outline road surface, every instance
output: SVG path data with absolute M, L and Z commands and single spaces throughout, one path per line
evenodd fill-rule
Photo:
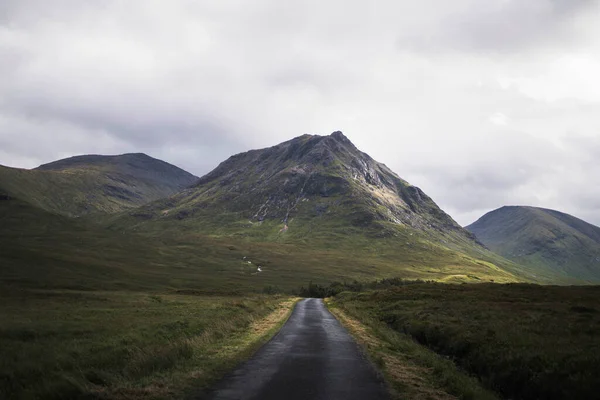
M 298 303 L 289 319 L 277 335 L 257 352 L 252 358 L 226 377 L 202 398 L 214 400 L 338 400 L 371 399 L 376 400 L 389 398 L 384 383 L 372 365 L 367 361 L 357 345 L 346 330 L 327 309 L 321 299 L 304 299 Z

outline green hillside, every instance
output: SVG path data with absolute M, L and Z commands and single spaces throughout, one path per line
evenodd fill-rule
M 250 246 L 244 243 L 198 235 L 187 238 L 167 235 L 151 238 L 134 233 L 110 231 L 82 218 L 74 219 L 50 213 L 16 199 L 0 200 L 0 288 L 92 290 L 171 290 L 200 293 L 226 293 L 261 292 L 265 286 L 279 287 L 290 291 L 314 278 L 318 281 L 327 281 L 339 278 L 334 269 L 329 271 L 316 261 L 315 257 L 334 263 L 335 258 L 317 253 L 300 257 L 307 249 L 282 246 Z M 266 273 L 256 275 L 257 265 L 262 265 Z M 355 275 L 357 271 L 348 271 L 349 276 Z M 296 260 L 286 264 L 287 259 Z M 247 264 L 250 259 L 255 264 Z
M 202 293 L 227 293 L 260 292 L 267 288 L 292 291 L 309 282 L 324 283 L 336 281 L 366 280 L 370 278 L 402 275 L 413 278 L 444 279 L 453 269 L 442 264 L 442 257 L 446 257 L 449 264 L 478 266 L 470 258 L 453 253 L 413 253 L 398 261 L 399 253 L 390 252 L 390 242 L 374 244 L 368 249 L 362 244 L 364 254 L 350 250 L 313 248 L 308 245 L 248 241 L 238 238 L 167 232 L 152 237 L 138 232 L 108 230 L 84 219 L 73 219 L 41 210 L 19 200 L 0 200 L 0 288 L 95 290 L 172 290 Z M 401 264 L 407 262 L 428 264 L 429 268 L 425 270 Z M 507 275 L 493 274 L 484 276 L 494 279 Z M 262 273 L 256 272 L 260 265 Z
M 397 276 L 448 281 L 510 281 L 531 279 L 516 265 L 488 251 L 419 189 L 403 180 L 388 168 L 357 149 L 340 131 L 328 136 L 305 135 L 266 149 L 254 150 L 233 156 L 202 178 L 196 185 L 173 196 L 109 218 L 107 224 L 113 231 L 134 232 L 151 237 L 169 235 L 194 242 L 197 235 L 246 244 L 260 251 L 268 249 L 286 254 L 290 250 L 294 255 L 280 258 L 275 267 L 290 269 L 289 278 L 298 275 L 297 267 L 304 264 L 315 280 L 326 277 L 340 280 Z
M 600 228 L 567 214 L 552 210 L 532 207 L 513 207 L 500 208 L 487 214 L 466 228 L 475 234 L 480 241 L 493 251 L 524 266 L 537 276 L 555 275 L 566 280 L 571 279 L 596 283 L 600 283 Z
M 174 166 L 143 154 L 126 154 L 118 156 L 103 156 L 91 155 L 74 157 L 41 166 L 33 170 L 18 169 L 0 166 L 0 195 L 18 198 L 44 210 L 68 216 L 79 216 L 96 212 L 112 213 L 135 207 L 171 195 L 198 181 L 196 177 Z
M 137 154 L 112 157 L 84 156 L 58 161 L 30 171 L 5 168 L 0 171 L 2 235 L 2 281 L 33 287 L 130 289 L 170 288 L 213 291 L 262 291 L 265 287 L 293 290 L 311 281 L 318 283 L 396 277 L 454 282 L 507 282 L 536 279 L 517 265 L 487 250 L 421 191 L 400 178 L 388 168 L 357 149 L 340 131 L 328 136 L 305 135 L 273 147 L 235 155 L 191 186 L 174 194 L 177 189 L 196 178 L 168 164 Z M 153 196 L 162 198 L 149 203 Z

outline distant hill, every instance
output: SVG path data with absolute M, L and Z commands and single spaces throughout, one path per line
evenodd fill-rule
M 95 212 L 112 213 L 139 206 L 155 200 L 169 196 L 197 182 L 197 177 L 175 166 L 143 154 L 125 154 L 116 156 L 87 155 L 74 157 L 49 163 L 32 170 L 19 169 L 0 166 L 0 195 L 18 198 L 44 210 L 68 216 L 80 216 Z
M 552 274 L 568 279 L 572 278 L 600 284 L 600 228 L 570 215 L 553 210 L 531 207 L 511 206 L 501 208 L 488 213 L 466 228 L 477 236 L 480 241 L 493 251 L 528 268 L 531 273 L 541 276 Z
M 109 224 L 113 229 L 132 230 L 154 236 L 171 232 L 175 234 L 202 234 L 254 243 L 258 246 L 269 246 L 285 254 L 291 247 L 304 246 L 306 259 L 313 260 L 314 276 L 337 276 L 339 280 L 395 276 L 453 281 L 511 281 L 530 278 L 514 275 L 520 268 L 484 248 L 471 233 L 461 227 L 419 188 L 408 183 L 385 166 L 359 150 L 339 131 L 327 136 L 304 135 L 269 148 L 249 151 L 229 158 L 191 187 L 167 199 L 162 199 L 112 218 Z M 307 264 L 290 258 L 281 268 L 294 269 L 294 265 Z

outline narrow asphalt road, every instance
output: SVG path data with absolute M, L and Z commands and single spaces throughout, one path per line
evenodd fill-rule
M 226 400 L 285 400 L 320 400 L 389 399 L 385 385 L 374 368 L 365 358 L 358 347 L 347 331 L 326 308 L 321 299 L 306 299 L 298 302 L 288 321 L 274 338 L 264 346 L 250 359 L 216 385 L 203 399 Z

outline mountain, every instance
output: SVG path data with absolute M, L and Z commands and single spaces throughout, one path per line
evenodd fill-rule
M 132 230 L 152 236 L 166 234 L 208 235 L 252 244 L 255 249 L 277 249 L 282 252 L 297 250 L 303 260 L 290 258 L 277 267 L 286 269 L 291 275 L 298 268 L 322 269 L 320 273 L 342 280 L 352 278 L 371 279 L 375 277 L 392 276 L 458 281 L 498 280 L 503 281 L 518 280 L 519 267 L 487 251 L 471 233 L 461 227 L 421 190 L 402 179 L 388 168 L 357 149 L 340 131 L 327 136 L 305 135 L 266 149 L 248 151 L 229 158 L 191 187 L 166 199 L 162 199 L 109 219 L 111 229 Z
M 380 236 L 394 235 L 399 227 L 417 229 L 431 234 L 444 235 L 455 241 L 472 242 L 474 237 L 461 227 L 437 206 L 425 193 L 400 178 L 388 168 L 357 149 L 341 132 L 335 132 L 329 136 L 305 135 L 267 149 L 255 150 L 233 156 L 203 177 L 192 187 L 167 200 L 153 204 L 149 208 L 160 212 L 157 216 L 166 219 L 213 219 L 215 210 L 226 215 L 222 218 L 234 223 L 271 224 L 291 235 L 299 223 L 293 223 L 294 219 L 312 219 L 327 216 L 337 216 L 342 222 Z
M 593 283 L 600 283 L 600 228 L 570 215 L 554 210 L 532 207 L 511 206 L 498 209 L 488 213 L 466 228 L 476 235 L 478 239 L 494 252 L 529 268 L 531 272 L 539 276 L 552 274 L 567 279 L 577 279 Z
M 143 154 L 126 154 L 115 156 L 87 155 L 73 157 L 43 165 L 33 170 L 18 169 L 0 166 L 0 195 L 18 198 L 44 210 L 68 216 L 79 216 L 95 212 L 112 213 L 139 206 L 158 199 L 169 196 L 197 182 L 198 178 L 183 170 L 165 162 Z

